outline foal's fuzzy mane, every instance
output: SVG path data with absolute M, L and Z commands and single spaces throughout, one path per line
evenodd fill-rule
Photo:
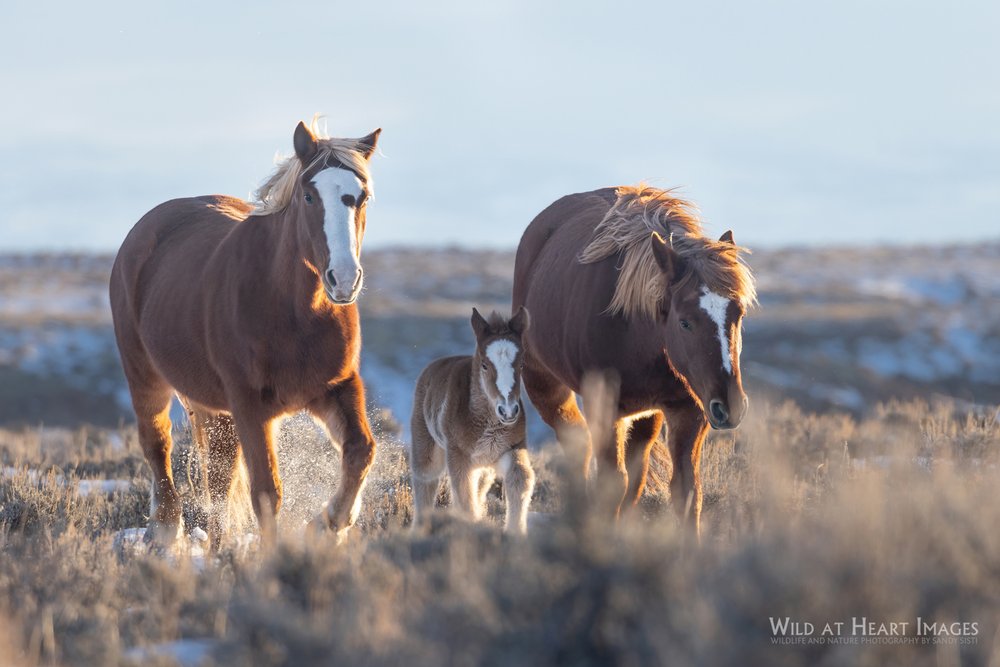
M 515 333 L 510 329 L 509 318 L 494 310 L 486 319 L 489 326 L 490 331 L 492 335 L 497 337 L 502 336 L 509 336 Z
M 317 165 L 338 162 L 354 172 L 367 184 L 370 192 L 373 186 L 368 161 L 360 148 L 359 140 L 353 139 L 329 137 L 318 129 L 318 117 L 312 120 L 310 130 L 318 140 L 319 148 L 317 155 L 311 163 L 304 168 L 296 155 L 279 160 L 275 170 L 261 186 L 254 192 L 253 199 L 254 209 L 251 215 L 264 215 L 280 212 L 289 204 L 297 181 L 302 173 Z
M 665 291 L 664 275 L 653 254 L 650 238 L 653 232 L 659 233 L 683 259 L 687 270 L 677 283 L 682 284 L 694 277 L 719 294 L 738 301 L 746 309 L 756 303 L 756 289 L 753 274 L 740 256 L 746 249 L 704 236 L 700 219 L 694 204 L 674 196 L 672 190 L 663 190 L 641 184 L 637 186 L 623 186 L 616 189 L 617 200 L 595 229 L 593 239 L 580 254 L 579 261 L 584 264 L 597 262 L 622 251 L 617 284 L 607 312 L 632 318 L 638 316 L 656 317 Z

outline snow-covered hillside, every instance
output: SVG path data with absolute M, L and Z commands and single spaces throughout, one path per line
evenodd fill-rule
M 761 306 L 747 321 L 743 359 L 745 381 L 751 396 L 788 397 L 814 409 L 837 408 L 863 412 L 872 403 L 894 397 L 947 397 L 971 403 L 1000 403 L 1000 242 L 973 246 L 918 248 L 789 249 L 755 253 L 750 259 L 760 282 Z M 88 421 L 108 424 L 129 419 L 128 398 L 116 356 L 105 289 L 112 258 L 105 256 L 0 256 L 0 422 L 71 424 Z M 423 366 L 437 356 L 469 352 L 474 341 L 467 321 L 472 308 L 508 310 L 514 252 L 443 249 L 387 249 L 365 253 L 367 288 L 361 299 L 364 341 L 363 370 L 373 404 L 389 409 L 403 425 L 408 421 L 412 384 Z

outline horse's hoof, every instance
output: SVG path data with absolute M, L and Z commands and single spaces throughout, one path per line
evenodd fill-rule
M 143 537 L 143 541 L 148 547 L 150 551 L 156 553 L 169 551 L 177 544 L 183 533 L 183 530 L 180 522 L 174 523 L 166 523 L 154 520 L 150 520 Z
M 346 539 L 350 526 L 338 528 L 331 524 L 327 511 L 325 509 L 306 525 L 306 533 L 312 538 L 322 535 L 333 533 L 336 537 L 336 544 L 341 545 Z

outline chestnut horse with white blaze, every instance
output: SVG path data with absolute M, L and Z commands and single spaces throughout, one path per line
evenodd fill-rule
M 356 300 L 364 282 L 360 256 L 366 221 L 366 203 L 373 189 L 369 168 L 380 130 L 360 139 L 325 138 L 299 123 L 294 132 L 295 156 L 284 160 L 257 193 L 257 205 L 221 195 L 171 200 L 148 212 L 129 232 L 115 260 L 110 285 L 114 329 L 137 420 L 140 444 L 153 473 L 152 506 L 146 540 L 168 546 L 181 532 L 181 503 L 172 478 L 170 403 L 175 392 L 190 411 L 195 433 L 208 440 L 198 444 L 208 451 L 208 484 L 211 506 L 209 527 L 213 546 L 218 547 L 232 481 L 241 457 L 245 459 L 254 511 L 266 538 L 273 536 L 272 523 L 283 499 L 273 432 L 279 417 L 307 409 L 341 445 L 343 473 L 340 488 L 316 523 L 344 534 L 357 518 L 362 487 L 374 456 L 375 442 L 369 428 L 359 364 L 361 340 Z
M 674 464 L 671 493 L 675 507 L 698 532 L 702 499 L 698 465 L 707 428 L 728 429 L 737 427 L 748 409 L 740 374 L 741 320 L 756 298 L 753 278 L 729 232 L 717 241 L 704 236 L 693 206 L 663 190 L 642 186 L 604 189 L 562 197 L 537 216 L 523 234 L 516 256 L 512 308 L 527 307 L 532 313 L 532 327 L 525 333 L 523 382 L 529 398 L 588 476 L 592 450 L 596 445 L 600 488 L 614 489 L 615 513 L 638 502 L 645 485 L 651 448 L 666 420 L 668 445 Z M 593 443 L 573 392 L 580 393 L 587 374 L 612 375 L 618 388 L 614 427 L 606 442 Z

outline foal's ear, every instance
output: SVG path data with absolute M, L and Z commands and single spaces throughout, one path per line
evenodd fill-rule
M 681 275 L 683 267 L 683 260 L 658 233 L 653 232 L 651 236 L 650 241 L 654 257 L 670 283 L 676 278 Z
M 473 311 L 471 319 L 471 326 L 476 336 L 477 340 L 481 340 L 490 334 L 490 327 L 487 321 L 479 312 L 475 307 Z
M 358 142 L 359 151 L 366 159 L 370 159 L 374 152 L 381 132 L 381 128 L 378 128 L 366 136 L 359 139 Z
M 294 148 L 297 156 L 304 167 L 308 166 L 315 157 L 318 150 L 318 141 L 303 121 L 299 121 L 294 133 L 293 142 Z
M 511 319 L 509 322 L 509 327 L 514 334 L 521 336 L 530 327 L 530 315 L 528 310 L 522 305 Z
M 731 245 L 735 245 L 733 233 L 731 230 L 727 230 L 727 231 L 723 233 L 719 240 L 720 242 L 727 243 Z

